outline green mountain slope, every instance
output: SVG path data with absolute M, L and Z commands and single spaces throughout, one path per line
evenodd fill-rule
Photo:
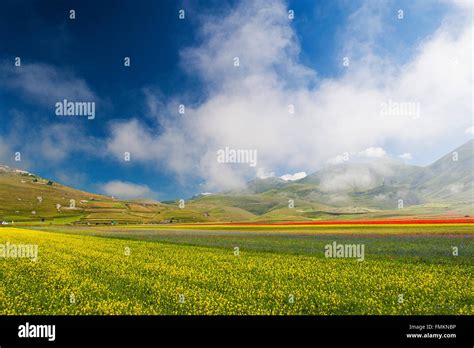
M 162 223 L 185 222 L 248 221 L 302 221 L 328 219 L 378 218 L 404 216 L 474 215 L 474 141 L 471 140 L 427 167 L 418 167 L 391 160 L 382 160 L 360 163 L 345 163 L 328 167 L 297 181 L 285 181 L 279 178 L 256 179 L 250 182 L 241 190 L 193 197 L 185 202 L 185 207 L 180 207 L 178 201 L 160 202 L 143 200 L 127 201 L 81 191 L 48 181 L 33 174 L 0 166 L 0 220 L 13 221 L 43 221 L 47 223 Z
M 474 202 L 474 191 L 473 187 L 474 181 L 474 140 L 470 141 L 444 156 L 429 166 L 423 169 L 423 171 L 414 176 L 410 182 L 412 188 L 421 196 L 428 200 L 444 200 L 461 202 L 459 201 Z
M 180 209 L 177 203 L 169 205 L 154 201 L 144 200 L 127 201 L 77 190 L 42 178 L 36 175 L 23 171 L 15 170 L 5 166 L 0 166 L 0 220 L 10 222 L 33 222 L 56 223 L 60 224 L 67 223 L 99 224 L 106 223 L 141 223 L 198 222 L 209 221 L 210 217 L 205 215 L 200 211 L 189 208 Z M 233 216 L 231 206 L 225 214 L 228 218 Z
M 431 215 L 454 214 L 471 214 L 474 210 L 473 172 L 474 164 L 473 148 L 474 142 L 471 140 L 427 167 L 410 166 L 399 161 L 385 159 L 359 163 L 344 163 L 327 167 L 304 178 L 293 182 L 286 182 L 278 178 L 257 179 L 248 183 L 247 187 L 239 191 L 222 193 L 196 199 L 197 202 L 211 201 L 215 204 L 238 207 L 257 215 L 256 219 L 299 220 L 323 218 L 340 218 L 357 214 L 374 215 L 386 215 L 386 210 L 393 210 L 390 216 L 405 214 L 427 214 Z M 288 208 L 289 200 L 293 200 L 295 208 Z M 457 152 L 458 160 L 453 162 L 453 152 Z

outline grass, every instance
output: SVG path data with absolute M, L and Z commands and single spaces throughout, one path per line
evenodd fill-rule
M 39 244 L 39 258 L 36 262 L 26 259 L 0 258 L 0 314 L 304 314 L 328 315 L 341 314 L 473 314 L 473 265 L 474 245 L 470 226 L 400 226 L 294 227 L 277 230 L 263 226 L 245 231 L 243 227 L 201 226 L 120 228 L 104 227 L 98 228 L 50 226 L 51 232 L 12 228 L 0 228 L 0 243 Z M 359 262 L 354 259 L 333 259 L 324 257 L 324 246 L 333 242 L 365 245 L 365 261 Z M 452 256 L 452 246 L 459 247 L 459 256 Z M 235 255 L 235 247 L 239 247 L 239 256 Z

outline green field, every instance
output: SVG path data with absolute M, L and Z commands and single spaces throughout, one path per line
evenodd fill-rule
M 243 227 L 201 226 L 105 227 L 59 226 L 38 227 L 34 230 L 0 227 L 0 244 L 38 244 L 38 261 L 23 258 L 0 258 L 0 314 L 299 314 L 308 315 L 363 314 L 474 314 L 473 283 L 474 242 L 471 225 L 454 226 L 387 226 Z M 364 262 L 353 258 L 327 258 L 324 253 L 326 244 L 364 244 Z M 453 247 L 458 247 L 458 256 L 453 255 Z

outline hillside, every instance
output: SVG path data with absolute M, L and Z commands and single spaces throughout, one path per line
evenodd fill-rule
M 411 166 L 399 161 L 384 159 L 361 163 L 344 163 L 326 167 L 300 180 L 288 182 L 278 178 L 258 179 L 249 182 L 246 188 L 238 191 L 197 198 L 198 203 L 212 201 L 245 209 L 259 215 L 259 219 L 280 220 L 332 219 L 405 216 L 473 215 L 474 211 L 474 141 L 472 140 L 450 152 L 432 164 L 426 167 Z M 289 199 L 294 201 L 295 208 L 288 208 Z M 453 160 L 453 153 L 457 153 L 457 160 Z
M 92 224 L 113 222 L 120 223 L 155 223 L 175 221 L 208 221 L 200 212 L 189 209 L 181 209 L 176 205 L 167 205 L 153 201 L 127 201 L 115 199 L 111 197 L 80 191 L 48 180 L 27 172 L 10 168 L 6 166 L 0 166 L 0 219 L 9 222 L 42 222 L 59 224 L 66 223 L 88 223 Z
M 459 216 L 474 215 L 474 141 L 470 140 L 425 168 L 407 165 L 394 160 L 381 160 L 364 163 L 345 163 L 328 167 L 297 181 L 285 181 L 279 178 L 256 179 L 248 183 L 246 187 L 240 190 L 197 196 L 187 200 L 183 209 L 179 208 L 178 201 L 162 203 L 148 200 L 127 201 L 74 189 L 48 180 L 27 172 L 0 165 L 0 220 L 22 222 L 69 223 L 97 224 L 104 223 L 163 223 L 186 222 L 249 221 L 298 221 L 369 218 L 383 218 L 407 216 Z
M 472 140 L 447 154 L 420 172 L 413 176 L 410 183 L 412 188 L 416 190 L 420 196 L 424 197 L 428 200 L 444 200 L 462 202 L 460 201 L 472 202 L 474 195 L 474 173 L 474 140 Z

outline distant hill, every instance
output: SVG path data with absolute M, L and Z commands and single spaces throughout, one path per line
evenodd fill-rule
M 247 183 L 246 188 L 243 190 L 247 193 L 252 194 L 257 194 L 276 189 L 280 189 L 287 186 L 288 182 L 280 178 L 275 177 L 271 177 L 266 179 L 262 179 L 258 178 Z
M 275 177 L 253 180 L 240 190 L 195 196 L 185 202 L 184 208 L 179 207 L 178 201 L 160 202 L 145 200 L 126 201 L 73 189 L 47 180 L 27 172 L 0 165 L 0 220 L 53 223 L 163 223 L 186 222 L 237 221 L 302 221 L 334 219 L 383 218 L 406 216 L 433 216 L 448 215 L 459 216 L 474 215 L 474 141 L 473 139 L 426 167 L 411 166 L 398 161 L 386 159 L 360 163 L 348 162 L 330 166 L 296 181 L 286 181 Z
M 227 205 L 236 206 L 253 212 L 263 219 L 285 219 L 289 216 L 294 219 L 335 218 L 357 215 L 371 216 L 420 215 L 441 215 L 445 214 L 462 215 L 474 213 L 474 140 L 471 140 L 427 167 L 412 166 L 399 161 L 388 159 L 380 159 L 369 162 L 355 163 L 347 162 L 326 167 L 297 181 L 287 182 L 278 178 L 257 179 L 248 183 L 246 188 L 239 191 L 229 192 L 213 195 L 212 200 Z M 295 202 L 295 209 L 288 209 L 288 202 L 292 198 Z M 209 200 L 209 197 L 202 197 L 196 201 L 203 202 Z
M 444 200 L 460 202 L 463 201 L 472 202 L 474 197 L 474 192 L 473 188 L 474 180 L 474 140 L 472 140 L 447 154 L 435 162 L 414 175 L 410 179 L 410 187 L 426 200 Z
M 9 222 L 40 222 L 60 224 L 69 223 L 87 223 L 92 224 L 113 223 L 158 223 L 208 221 L 201 212 L 188 209 L 180 209 L 177 204 L 163 204 L 159 202 L 148 200 L 135 200 L 127 201 L 77 190 L 40 177 L 34 174 L 0 165 L 0 219 Z

